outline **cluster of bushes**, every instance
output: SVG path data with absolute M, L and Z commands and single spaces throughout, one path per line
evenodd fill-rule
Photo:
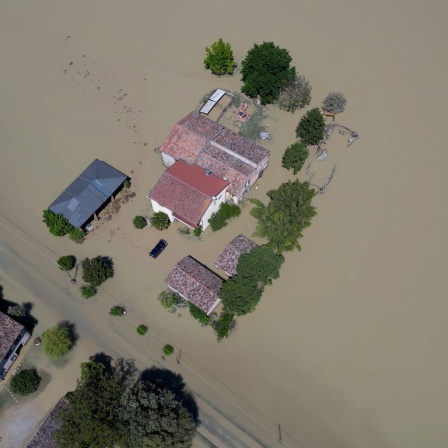
M 238 217 L 241 213 L 240 207 L 234 204 L 226 203 L 222 203 L 219 208 L 218 211 L 212 214 L 209 220 L 209 224 L 213 231 L 216 231 L 225 227 L 228 223 L 227 221 L 233 218 Z
M 57 214 L 49 210 L 43 210 L 43 221 L 47 226 L 51 234 L 58 236 L 65 236 L 67 233 L 71 239 L 76 241 L 81 239 L 85 236 L 85 232 L 81 229 L 74 226 L 61 214 Z
M 82 272 L 82 278 L 86 284 L 80 287 L 81 294 L 85 298 L 89 298 L 93 296 L 97 293 L 97 287 L 109 278 L 113 277 L 114 274 L 113 263 L 110 257 L 98 256 L 92 259 L 86 258 L 81 262 Z

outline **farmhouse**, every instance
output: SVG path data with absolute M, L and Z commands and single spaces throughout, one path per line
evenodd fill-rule
M 253 241 L 241 234 L 235 238 L 226 246 L 224 250 L 219 256 L 215 263 L 217 268 L 223 269 L 228 276 L 230 277 L 234 276 L 237 272 L 237 267 L 240 256 L 244 253 L 249 253 L 256 245 Z
M 30 338 L 30 333 L 26 330 L 24 326 L 20 324 L 4 313 L 0 312 L 0 378 L 2 381 L 18 356 L 21 348 L 27 343 Z
M 60 408 L 64 408 L 68 406 L 68 402 L 62 397 L 56 405 L 52 410 L 39 429 L 25 448 L 59 448 L 60 446 L 55 440 L 55 436 L 57 431 L 60 427 L 59 421 L 57 418 L 57 414 Z
M 216 308 L 220 301 L 218 294 L 223 282 L 221 278 L 191 257 L 187 256 L 174 266 L 165 281 L 170 289 L 182 296 L 186 300 L 194 304 L 208 315 Z
M 97 212 L 104 207 L 109 199 L 113 199 L 115 194 L 121 189 L 125 181 L 129 177 L 102 161 L 95 159 L 58 197 L 49 207 L 49 210 L 57 214 L 62 214 L 74 227 L 81 228 L 95 217 Z
M 164 172 L 155 186 L 148 196 L 151 201 L 154 212 L 163 212 L 167 214 L 172 222 L 176 219 L 193 228 L 201 226 L 204 231 L 208 226 L 210 217 L 226 199 L 226 192 L 229 182 L 196 165 L 192 165 L 182 160 L 178 160 Z
M 244 192 L 249 190 L 259 177 L 261 177 L 269 162 L 269 151 L 251 140 L 241 136 L 227 128 L 195 112 L 191 112 L 176 124 L 161 148 L 163 164 L 169 167 L 178 160 L 183 160 L 191 164 L 198 165 L 230 183 L 226 199 L 230 199 L 237 203 L 241 200 Z

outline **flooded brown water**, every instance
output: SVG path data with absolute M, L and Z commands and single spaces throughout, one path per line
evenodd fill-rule
M 58 398 L 75 385 L 80 363 L 97 351 L 135 359 L 141 369 L 160 362 L 161 346 L 169 341 L 182 354 L 183 365 L 167 358 L 166 366 L 180 372 L 206 408 L 211 405 L 219 417 L 203 413 L 208 428 L 228 446 L 278 446 L 279 424 L 285 445 L 293 447 L 445 447 L 448 440 L 446 378 L 448 373 L 446 279 L 446 168 L 448 160 L 443 137 L 447 113 L 448 38 L 445 25 L 448 7 L 444 1 L 354 2 L 246 2 L 231 0 L 220 5 L 202 0 L 157 4 L 141 1 L 15 2 L 6 0 L 0 8 L 0 52 L 2 56 L 0 227 L 1 246 L 0 279 L 7 300 L 34 302 L 33 313 L 39 321 L 35 335 L 64 318 L 76 322 L 81 339 L 64 366 L 46 362 L 35 347 L 29 347 L 24 359 L 51 374 L 52 381 L 24 409 L 11 407 L 2 413 L 2 447 L 23 446 Z M 302 240 L 302 252 L 288 253 L 279 279 L 267 290 L 255 313 L 238 320 L 238 329 L 229 339 L 218 345 L 211 331 L 198 326 L 188 315 L 167 314 L 155 301 L 173 264 L 189 253 L 211 267 L 223 247 L 239 232 L 251 236 L 255 223 L 245 207 L 243 215 L 217 234 L 205 233 L 203 242 L 178 234 L 176 225 L 163 234 L 170 246 L 155 263 L 146 253 L 162 235 L 153 229 L 135 230 L 130 223 L 133 215 L 150 212 L 146 194 L 164 170 L 154 148 L 160 147 L 174 123 L 194 108 L 203 95 L 218 86 L 236 91 L 241 86 L 239 76 L 216 78 L 203 69 L 204 48 L 220 37 L 231 43 L 239 63 L 253 44 L 271 40 L 290 51 L 295 67 L 313 84 L 313 107 L 331 90 L 343 91 L 348 99 L 347 110 L 337 120 L 362 135 L 348 150 L 341 135 L 335 135 L 328 146 L 329 158 L 316 166 L 315 182 L 323 183 L 336 162 L 336 174 L 326 194 L 315 198 L 318 215 Z M 102 221 L 82 246 L 50 236 L 40 220 L 42 210 L 96 157 L 131 176 L 134 197 L 109 221 Z M 86 301 L 51 261 L 69 252 L 81 258 L 100 254 L 114 257 L 116 276 L 100 290 L 100 297 Z M 265 146 L 272 151 L 271 163 L 253 196 L 265 200 L 265 192 L 289 178 L 280 165 L 284 149 L 295 140 L 294 130 L 302 113 L 287 114 L 270 107 L 266 121 L 273 137 Z M 119 303 L 128 307 L 127 319 L 113 320 L 107 314 L 108 307 Z M 140 338 L 132 326 L 149 324 L 151 338 Z

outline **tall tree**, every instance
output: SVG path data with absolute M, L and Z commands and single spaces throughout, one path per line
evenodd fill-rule
M 114 272 L 113 269 L 113 265 L 112 260 L 108 257 L 98 256 L 92 259 L 86 258 L 82 261 L 81 265 L 83 270 L 82 275 L 83 280 L 91 286 L 96 287 L 100 285 L 109 278 L 113 277 Z
M 225 43 L 221 38 L 216 42 L 211 45 L 211 47 L 206 47 L 206 57 L 204 60 L 204 65 L 206 69 L 210 69 L 212 73 L 217 75 L 232 74 L 236 65 L 233 55 L 233 52 L 229 43 Z
M 285 152 L 282 158 L 282 166 L 287 169 L 292 169 L 294 176 L 302 167 L 309 154 L 309 150 L 306 144 L 302 142 L 296 142 L 288 147 Z
M 302 231 L 311 224 L 312 217 L 316 215 L 316 211 L 312 204 L 312 200 L 315 194 L 314 190 L 310 186 L 308 182 L 301 182 L 297 179 L 294 181 L 289 181 L 280 185 L 279 189 L 267 191 L 267 195 L 270 199 L 268 206 L 256 199 L 251 200 L 256 206 L 250 212 L 258 221 L 254 235 L 260 237 L 269 239 L 268 245 L 278 253 L 285 251 L 291 251 L 295 248 L 300 249 L 299 239 L 302 237 Z
M 310 104 L 311 100 L 311 84 L 303 76 L 299 75 L 287 81 L 286 83 L 282 88 L 279 95 L 278 102 L 279 108 L 288 112 L 294 113 L 297 109 L 301 109 Z
M 280 91 L 288 81 L 294 78 L 296 74 L 295 67 L 290 66 L 292 59 L 288 50 L 282 49 L 271 42 L 265 42 L 260 45 L 254 44 L 253 48 L 249 50 L 241 65 L 242 81 L 243 81 L 242 92 L 253 98 L 260 96 L 262 104 L 272 103 L 278 98 Z
M 313 108 L 306 113 L 301 119 L 296 129 L 296 136 L 301 138 L 303 142 L 309 145 L 316 145 L 323 139 L 325 132 L 325 123 L 324 118 L 322 114 L 318 108 Z
M 123 395 L 120 417 L 120 427 L 128 448 L 185 448 L 190 447 L 196 430 L 196 424 L 194 418 L 170 390 L 166 389 L 162 384 L 139 380 Z
M 81 377 L 77 383 L 76 389 L 68 394 L 68 407 L 61 410 L 58 416 L 61 425 L 56 435 L 56 440 L 61 448 L 98 448 L 113 447 L 114 445 L 123 446 L 121 434 L 117 425 L 121 399 L 123 392 L 122 386 L 115 380 L 102 363 L 94 361 L 81 364 Z
M 330 92 L 323 101 L 322 105 L 322 109 L 326 112 L 334 114 L 342 113 L 345 109 L 347 101 L 345 97 L 342 93 L 338 92 Z

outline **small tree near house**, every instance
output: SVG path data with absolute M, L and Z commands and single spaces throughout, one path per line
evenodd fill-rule
M 158 230 L 162 231 L 168 228 L 170 224 L 170 220 L 167 214 L 163 212 L 158 212 L 153 214 L 153 215 L 150 219 L 151 225 Z

